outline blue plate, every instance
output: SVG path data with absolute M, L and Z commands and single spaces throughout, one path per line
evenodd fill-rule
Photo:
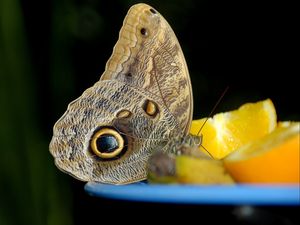
M 141 183 L 143 182 L 126 185 L 113 185 L 90 182 L 85 185 L 85 189 L 90 195 L 100 197 L 122 200 L 152 202 L 167 203 L 190 204 L 206 204 L 229 205 L 300 205 L 300 188 L 298 185 L 292 186 L 279 186 L 245 185 L 222 185 L 215 186 L 193 185 L 164 185 Z

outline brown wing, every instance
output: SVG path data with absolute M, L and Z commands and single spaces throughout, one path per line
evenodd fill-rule
M 106 80 L 98 82 L 92 87 L 88 89 L 77 99 L 70 103 L 66 112 L 56 123 L 53 129 L 53 137 L 50 144 L 50 152 L 54 156 L 57 167 L 75 177 L 84 181 L 92 181 L 117 184 L 124 184 L 138 181 L 146 178 L 146 166 L 149 156 L 166 145 L 167 141 L 177 133 L 179 129 L 177 122 L 165 107 L 160 107 L 160 113 L 149 117 L 144 106 L 155 100 L 155 96 L 145 92 L 139 91 L 122 82 Z M 95 133 L 104 128 L 112 128 L 119 133 L 126 142 L 122 151 L 118 156 L 108 159 L 97 157 L 91 147 L 91 141 Z M 163 103 L 158 101 L 158 105 Z
M 99 82 L 84 92 L 82 96 L 70 103 L 67 110 L 54 126 L 52 139 L 50 145 L 50 152 L 54 156 L 56 165 L 62 170 L 81 180 L 120 184 L 135 182 L 146 178 L 146 166 L 149 156 L 154 152 L 160 150 L 169 151 L 164 146 L 174 137 L 188 132 L 192 116 L 192 92 L 187 68 L 183 54 L 174 33 L 162 16 L 149 6 L 142 4 L 137 4 L 130 9 L 120 32 L 120 36 L 112 55 L 107 64 L 106 69 Z
M 114 48 L 112 55 L 106 65 L 106 69 L 100 80 L 111 80 L 115 79 L 126 83 L 139 89 L 145 90 L 157 96 L 169 110 L 177 120 L 181 129 L 186 135 L 189 131 L 193 111 L 193 101 L 191 84 L 187 66 L 179 43 L 172 29 L 165 19 L 154 9 L 150 6 L 142 3 L 132 6 L 124 20 L 123 25 L 120 31 L 119 38 Z

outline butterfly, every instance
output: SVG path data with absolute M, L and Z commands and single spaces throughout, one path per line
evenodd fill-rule
M 142 180 L 147 177 L 147 163 L 150 156 L 157 151 L 174 153 L 179 154 L 184 146 L 198 146 L 201 142 L 201 137 L 189 135 L 193 112 L 193 100 L 192 87 L 186 62 L 180 45 L 171 27 L 161 14 L 151 6 L 141 3 L 132 6 L 126 16 L 119 34 L 119 38 L 113 49 L 113 53 L 107 62 L 104 72 L 99 81 L 83 92 L 81 96 L 69 104 L 65 113 L 55 124 L 53 130 L 53 136 L 49 147 L 58 168 L 80 180 L 116 184 L 126 184 Z

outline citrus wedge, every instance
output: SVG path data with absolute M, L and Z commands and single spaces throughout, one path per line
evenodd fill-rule
M 221 161 L 219 160 L 208 159 L 193 157 L 183 155 L 176 157 L 176 170 L 177 182 L 185 184 L 235 184 L 232 178 L 225 169 Z
M 197 134 L 204 123 L 206 121 L 206 122 L 200 133 L 203 137 L 202 146 L 216 159 L 221 159 L 238 148 L 249 142 L 260 138 L 274 130 L 277 122 L 277 118 L 275 108 L 271 100 L 269 99 L 268 99 L 254 103 L 249 103 L 242 105 L 239 109 L 223 113 L 217 114 L 207 120 L 205 118 L 193 121 L 190 132 L 193 134 Z
M 224 159 L 224 165 L 227 170 L 237 182 L 256 183 L 299 183 L 300 176 L 299 171 L 300 171 L 299 164 L 299 152 L 300 145 L 299 143 L 300 123 L 293 122 L 295 123 L 282 123 L 271 133 L 260 139 L 247 144 L 232 153 Z
M 153 154 L 148 162 L 148 181 L 151 183 L 178 184 L 210 184 L 208 185 L 217 184 L 234 184 L 234 180 L 225 169 L 222 160 L 215 160 L 208 157 L 195 157 L 187 155 L 177 155 L 177 156 L 160 152 L 155 153 L 157 154 Z

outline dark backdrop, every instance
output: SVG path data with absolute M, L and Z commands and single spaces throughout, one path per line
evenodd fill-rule
M 105 64 L 118 37 L 118 33 L 127 9 L 137 1 L 65 0 L 47 0 L 43 1 L 23 0 L 0 0 L 0 149 L 0 224 L 88 224 L 94 221 L 102 223 L 104 219 L 116 220 L 120 219 L 132 221 L 136 219 L 136 214 L 144 216 L 143 222 L 150 218 L 155 222 L 160 214 L 172 219 L 179 217 L 189 220 L 195 217 L 200 221 L 205 219 L 236 222 L 237 218 L 233 216 L 234 206 L 196 206 L 141 204 L 96 199 L 88 196 L 83 189 L 84 184 L 60 172 L 54 165 L 48 147 L 52 134 L 52 126 L 66 109 L 68 103 L 79 96 L 87 88 L 97 81 L 104 70 Z M 273 3 L 233 3 L 227 2 L 219 3 L 202 0 L 178 0 L 156 1 L 146 1 L 159 11 L 168 21 L 173 28 L 183 49 L 190 72 L 194 94 L 194 119 L 207 116 L 225 88 L 229 85 L 229 90 L 214 113 L 235 109 L 243 103 L 271 98 L 275 105 L 279 120 L 299 120 L 298 101 L 297 95 L 299 86 L 296 77 L 300 75 L 292 69 L 294 58 L 293 29 L 290 24 L 292 19 L 286 6 Z M 296 208 L 285 207 L 281 208 L 276 207 L 266 209 L 292 219 Z

